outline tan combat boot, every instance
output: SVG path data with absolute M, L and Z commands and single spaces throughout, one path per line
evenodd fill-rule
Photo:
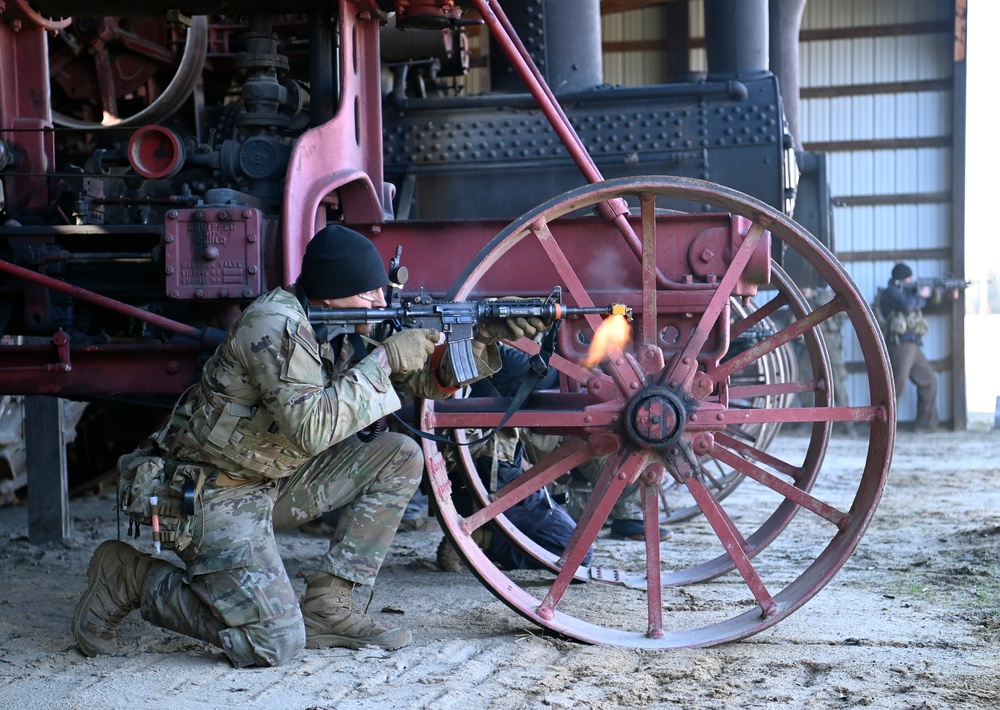
M 394 650 L 410 644 L 411 636 L 409 630 L 403 628 L 391 629 L 382 626 L 355 606 L 352 595 L 355 583 L 320 571 L 309 578 L 302 605 L 302 611 L 305 624 L 307 648 L 347 647 L 357 650 L 365 646 L 375 646 L 388 650 Z
M 101 544 L 94 553 L 88 568 L 88 588 L 77 605 L 73 621 L 73 632 L 79 647 L 87 656 L 102 654 L 113 654 L 117 648 L 116 629 L 120 622 L 133 610 L 139 607 L 142 584 L 153 558 L 123 542 L 112 540 Z
M 437 566 L 441 571 L 450 572 L 460 572 L 464 561 L 446 534 L 438 545 L 436 556 Z M 489 549 L 492 539 L 493 532 L 491 528 L 479 527 L 470 534 L 472 538 L 479 548 L 485 551 Z

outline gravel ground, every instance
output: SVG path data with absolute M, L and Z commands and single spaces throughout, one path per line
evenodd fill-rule
M 27 540 L 26 508 L 19 505 L 0 509 L 0 708 L 144 708 L 170 705 L 188 708 L 435 708 L 748 708 L 780 706 L 796 708 L 1000 708 L 1000 466 L 997 456 L 1000 433 L 981 423 L 972 431 L 926 435 L 898 434 L 889 482 L 880 506 L 857 551 L 813 600 L 777 625 L 741 641 L 705 648 L 656 651 L 589 645 L 548 636 L 492 596 L 467 569 L 443 573 L 435 567 L 435 552 L 442 535 L 437 526 L 398 534 L 378 581 L 371 610 L 391 623 L 408 625 L 415 642 L 398 652 L 331 650 L 306 651 L 281 668 L 235 670 L 216 648 L 152 627 L 132 613 L 119 630 L 118 654 L 87 659 L 75 647 L 69 628 L 74 607 L 85 586 L 86 565 L 95 546 L 118 533 L 112 495 L 91 495 L 71 500 L 74 537 L 67 542 L 33 546 Z M 635 605 L 643 615 L 645 594 L 591 583 L 571 587 L 577 610 L 612 626 Z M 666 608 L 710 609 L 741 583 L 730 574 L 711 583 L 664 592 Z M 324 539 L 298 532 L 278 536 L 288 570 L 301 588 L 312 561 L 326 549 Z M 864 466 L 865 450 L 857 439 L 835 441 L 824 463 L 822 479 L 830 486 Z M 664 560 L 680 560 L 713 538 L 705 520 L 699 518 L 675 527 L 676 538 L 662 545 Z M 810 528 L 790 529 L 774 543 L 775 570 L 810 557 Z M 599 559 L 642 569 L 642 544 L 610 540 L 602 534 L 597 546 Z M 733 511 L 753 510 L 760 494 L 747 481 L 730 496 Z M 524 589 L 546 585 L 544 572 L 511 574 Z

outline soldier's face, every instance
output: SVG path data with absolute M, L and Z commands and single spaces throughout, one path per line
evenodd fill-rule
M 362 308 L 369 309 L 386 307 L 387 303 L 382 289 L 378 288 L 364 293 L 342 298 L 332 299 L 322 299 L 317 302 L 322 308 Z M 366 336 L 371 330 L 371 324 L 361 324 L 355 326 L 356 332 Z

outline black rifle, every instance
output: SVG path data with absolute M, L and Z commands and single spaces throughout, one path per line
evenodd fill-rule
M 963 290 L 967 289 L 971 282 L 961 279 L 921 278 L 909 283 L 904 283 L 903 287 L 908 290 L 914 291 L 918 291 L 924 288 L 929 288 L 933 291 L 938 291 Z
M 474 380 L 478 375 L 471 344 L 478 331 L 480 323 L 513 318 L 539 318 L 547 322 L 593 314 L 605 316 L 622 315 L 631 321 L 632 309 L 622 304 L 591 307 L 572 307 L 563 305 L 558 300 L 560 293 L 558 287 L 548 298 L 508 300 L 501 299 L 478 301 L 437 301 L 425 295 L 399 300 L 398 304 L 376 309 L 350 308 L 327 309 L 309 308 L 308 317 L 313 329 L 324 339 L 355 332 L 355 326 L 367 324 L 383 327 L 381 337 L 397 330 L 409 328 L 433 328 L 445 334 L 448 347 L 448 354 L 454 374 L 461 385 Z

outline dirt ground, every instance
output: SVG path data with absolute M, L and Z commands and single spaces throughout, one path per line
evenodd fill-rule
M 856 552 L 814 599 L 785 620 L 753 637 L 710 648 L 654 651 L 587 645 L 546 636 L 491 595 L 468 570 L 446 573 L 434 567 L 440 529 L 399 533 L 377 583 L 372 611 L 413 631 L 414 643 L 398 652 L 332 650 L 306 651 L 281 668 L 237 670 L 213 647 L 152 627 L 132 613 L 119 630 L 118 654 L 87 659 L 75 647 L 69 628 L 73 609 L 84 588 L 86 565 L 95 546 L 118 533 L 112 494 L 72 499 L 73 539 L 63 544 L 31 545 L 27 540 L 27 518 L 24 506 L 0 507 L 0 708 L 221 708 L 435 708 L 752 708 L 776 706 L 798 708 L 1000 708 L 1000 433 L 982 422 L 966 432 L 898 435 L 888 487 L 873 522 Z M 287 568 L 301 589 L 311 562 L 325 550 L 324 540 L 298 532 L 279 535 Z M 838 473 L 859 470 L 866 452 L 856 439 L 835 441 L 820 477 L 836 486 Z M 661 547 L 666 560 L 711 534 L 703 518 L 676 526 L 676 537 Z M 642 555 L 642 544 L 600 537 L 597 551 L 627 563 Z M 597 583 L 572 586 L 586 608 L 613 616 Z M 778 559 L 797 557 L 797 546 L 809 546 L 808 530 L 799 542 L 793 535 Z M 726 584 L 725 578 L 683 591 L 691 599 Z M 752 486 L 740 486 L 729 499 L 754 503 Z M 625 590 L 644 608 L 643 593 Z

